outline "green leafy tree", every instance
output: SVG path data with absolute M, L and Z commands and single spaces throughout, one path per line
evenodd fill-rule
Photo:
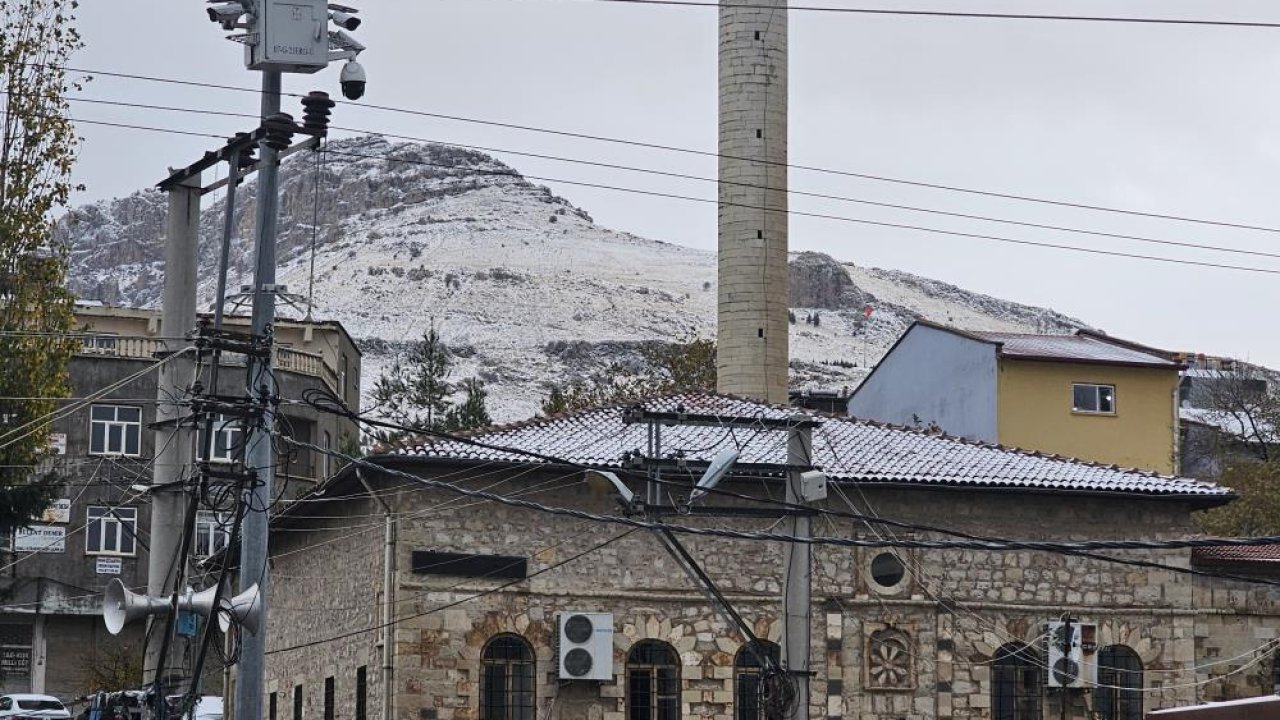
M 629 371 L 616 363 L 580 383 L 552 387 L 541 407 L 543 415 L 552 415 L 568 411 L 613 404 L 619 404 L 661 394 L 675 392 L 715 392 L 717 378 L 715 341 L 707 339 L 694 339 L 673 343 L 650 343 L 641 347 L 642 371 Z
M 68 364 L 77 344 L 67 335 L 74 326 L 74 298 L 65 288 L 67 252 L 53 240 L 53 213 L 67 205 L 73 186 L 70 176 L 79 140 L 68 117 L 68 94 L 80 86 L 66 77 L 65 63 L 82 42 L 73 25 L 75 0 L 0 0 L 4 7 L 0 25 L 0 80 L 3 117 L 0 126 L 0 526 L 21 525 L 45 508 L 56 487 L 52 474 L 33 480 L 33 471 L 48 455 L 51 427 L 48 418 L 59 406 L 54 399 L 70 395 Z
M 1237 492 L 1238 499 L 1226 505 L 1199 513 L 1200 524 L 1207 533 L 1223 536 L 1266 536 L 1280 534 L 1280 462 L 1252 462 L 1246 460 L 1225 465 L 1217 481 Z

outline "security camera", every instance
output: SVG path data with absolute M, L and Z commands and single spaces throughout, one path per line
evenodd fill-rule
M 366 75 L 362 66 L 356 60 L 349 60 L 342 68 L 340 74 L 340 84 L 344 97 L 354 101 L 363 96 L 366 86 Z
M 224 29 L 234 29 L 235 25 L 238 20 L 246 11 L 243 5 L 239 2 L 220 2 L 209 5 L 207 11 L 210 21 L 220 23 Z
M 350 13 L 341 11 L 334 11 L 329 13 L 330 19 L 339 26 L 347 30 L 356 30 L 362 22 L 359 18 Z

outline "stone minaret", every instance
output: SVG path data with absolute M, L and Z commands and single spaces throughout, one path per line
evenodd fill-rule
M 788 320 L 787 111 L 787 13 L 785 0 L 754 0 L 751 7 L 733 6 L 734 1 L 719 8 L 719 153 L 718 316 L 718 391 L 776 403 L 787 402 L 788 344 Z

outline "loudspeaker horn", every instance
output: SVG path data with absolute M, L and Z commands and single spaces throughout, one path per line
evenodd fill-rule
M 103 605 L 103 616 L 108 633 L 119 634 L 126 624 L 151 615 L 168 613 L 169 603 L 165 600 L 130 591 L 119 578 L 115 578 L 108 585 L 104 594 Z
M 218 614 L 219 625 L 224 633 L 228 631 L 233 621 L 237 624 L 248 630 L 251 634 L 256 635 L 260 627 L 263 608 L 259 586 L 255 583 L 250 588 L 231 598 L 222 601 Z
M 188 591 L 179 598 L 179 608 L 206 617 L 211 617 L 212 613 L 214 597 L 218 590 L 216 585 L 199 592 Z

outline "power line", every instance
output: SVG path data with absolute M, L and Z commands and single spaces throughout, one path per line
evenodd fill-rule
M 706 198 L 543 176 L 523 175 L 517 172 L 491 171 L 467 168 L 469 172 L 504 176 L 527 180 L 533 180 L 706 204 L 717 204 L 818 219 L 942 235 L 1033 247 L 1174 264 L 1265 274 L 1280 274 L 1280 269 L 1272 269 L 1107 250 L 1056 243 L 1027 240 L 901 223 L 893 223 L 846 216 L 767 207 L 740 203 L 723 203 L 716 199 Z M 397 158 L 385 155 L 369 155 L 337 150 L 327 146 L 326 152 L 334 155 L 408 163 L 457 170 L 456 166 L 406 158 Z M 82 122 L 141 130 L 223 139 L 219 135 L 71 118 L 73 122 Z M 1222 249 L 1204 246 L 1204 249 Z
M 776 165 L 796 170 L 902 185 L 1069 208 L 1204 225 L 1273 233 L 1280 233 L 1280 228 L 1237 222 L 1216 220 L 1166 213 L 1157 213 L 980 189 L 816 166 L 739 157 L 706 150 L 521 124 L 367 103 L 347 102 L 347 106 L 544 134 L 708 157 L 729 159 L 768 165 Z M 112 71 L 67 67 L 68 71 L 86 74 L 258 94 L 257 89 Z M 283 93 L 291 97 L 302 98 L 300 93 Z
M 666 531 L 682 534 L 743 540 L 808 544 L 818 546 L 853 547 L 895 547 L 925 549 L 956 549 L 1001 551 L 1028 550 L 1056 553 L 1101 550 L 1166 550 L 1205 547 L 1251 547 L 1280 544 L 1280 535 L 1249 538 L 1211 538 L 1171 540 L 1104 540 L 1063 542 L 1047 541 L 943 541 L 910 539 L 890 540 L 873 540 L 826 536 L 800 537 L 769 531 L 742 530 L 719 527 L 696 527 L 644 520 L 623 516 L 600 514 L 572 508 L 548 505 L 487 491 L 473 490 L 391 468 L 288 437 L 279 436 L 283 442 L 345 459 L 351 464 L 395 476 L 415 479 L 424 486 L 454 494 L 485 499 L 504 505 L 542 513 L 640 529 Z
M 383 623 L 319 640 L 267 651 L 267 654 L 272 654 L 307 648 L 352 637 L 398 624 L 405 621 L 422 617 L 475 600 L 500 591 L 574 562 L 634 533 L 637 529 L 632 529 L 611 537 L 561 561 L 529 574 L 523 578 L 515 579 L 479 593 L 425 611 L 399 618 L 390 619 Z M 452 587 L 443 590 L 448 592 L 464 583 L 460 583 Z
M 733 8 L 868 15 L 970 19 L 1024 20 L 1168 25 L 1280 29 L 1280 23 L 1260 21 L 1239 21 L 1145 17 L 1070 15 L 924 10 L 818 6 L 808 5 L 774 5 L 758 3 L 721 3 L 692 0 L 591 0 L 600 3 L 702 8 L 710 9 Z
M 958 212 L 905 204 L 884 202 L 849 196 L 791 189 L 784 191 L 789 195 L 856 204 L 898 210 L 1039 229 L 1133 241 L 1143 243 L 1280 259 L 1280 253 L 1190 242 L 1176 241 L 1145 236 L 1018 220 L 993 216 Z M 381 136 L 401 140 L 436 144 L 456 148 L 493 153 L 500 153 L 524 157 L 701 182 L 755 189 L 772 189 L 752 183 L 712 178 L 690 174 L 512 149 L 473 145 L 398 134 L 364 128 L 345 127 L 334 125 L 331 130 Z M 249 118 L 258 118 L 254 114 L 216 111 L 194 108 L 86 98 L 69 98 L 74 102 L 140 109 Z
M 951 230 L 911 224 L 886 222 L 833 214 L 809 212 L 730 202 L 677 194 L 542 176 L 524 175 L 514 172 L 480 170 L 468 168 L 470 172 L 549 182 L 684 201 L 752 209 L 798 217 L 805 217 L 894 229 L 906 230 L 1010 244 L 1175 264 L 1266 274 L 1280 274 L 1280 269 L 1262 268 L 1109 250 Z M 330 147 L 327 151 L 334 155 L 399 162 L 446 168 L 456 167 L 427 161 L 379 155 L 371 155 L 335 150 Z

